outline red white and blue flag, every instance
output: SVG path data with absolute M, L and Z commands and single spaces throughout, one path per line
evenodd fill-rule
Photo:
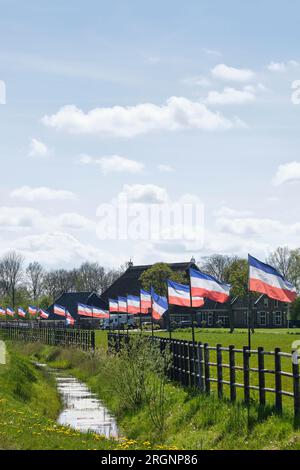
M 287 280 L 273 267 L 258 260 L 248 254 L 249 270 L 249 290 L 265 294 L 270 298 L 289 303 L 294 301 L 297 296 L 296 288 Z
M 167 281 L 168 293 L 168 298 L 169 304 L 181 306 L 190 307 L 191 305 L 190 289 L 188 285 L 180 284 L 174 281 L 169 280 Z
M 48 319 L 49 317 L 49 313 L 46 311 L 42 309 L 39 309 L 39 315 L 41 319 Z
M 84 304 L 78 303 L 78 314 L 79 316 L 92 317 L 93 315 L 93 311 L 92 307 L 89 306 Z
M 194 269 L 190 268 L 190 280 L 192 296 L 195 297 L 201 297 L 208 298 L 219 303 L 223 303 L 229 300 L 230 294 L 231 285 L 218 280 L 212 276 L 209 275 Z
M 119 310 L 118 300 L 113 299 L 109 299 L 109 311 L 112 312 L 118 312 Z
M 65 316 L 66 320 L 66 325 L 71 326 L 73 326 L 75 324 L 75 320 L 74 319 L 68 311 L 67 309 L 66 312 Z
M 127 310 L 129 314 L 139 314 L 140 312 L 140 299 L 138 296 L 128 295 L 127 298 Z
M 109 311 L 105 310 L 95 307 L 92 308 L 93 314 L 93 318 L 103 319 L 108 318 L 109 318 Z
M 152 306 L 152 315 L 153 319 L 158 320 L 160 320 L 163 315 L 168 309 L 168 303 L 166 297 L 156 294 L 153 288 L 151 288 Z
M 22 317 L 23 318 L 27 317 L 26 316 L 26 312 L 23 308 L 19 307 L 18 306 L 18 310 L 17 313 L 18 311 L 18 316 Z
M 55 304 L 54 307 L 53 311 L 55 315 L 61 316 L 65 317 L 66 313 L 66 311 L 65 307 L 61 306 L 57 304 Z
M 122 313 L 125 313 L 129 312 L 127 310 L 127 298 L 125 297 L 118 297 L 118 311 Z
M 10 307 L 7 307 L 6 310 L 6 314 L 9 316 L 14 317 L 15 313 L 14 309 Z
M 149 312 L 149 309 L 151 309 L 151 293 L 147 291 L 141 289 L 140 292 L 140 307 L 141 313 L 146 314 L 150 313 Z
M 6 316 L 6 309 L 2 307 L 0 307 L 0 316 Z
M 34 306 L 31 306 L 31 304 L 28 308 L 28 310 L 29 314 L 34 316 L 35 315 L 38 313 L 38 308 Z

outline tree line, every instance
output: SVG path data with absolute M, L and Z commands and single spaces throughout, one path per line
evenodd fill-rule
M 127 264 L 117 269 L 108 269 L 95 262 L 83 262 L 78 268 L 70 269 L 60 269 L 46 270 L 41 263 L 34 261 L 25 266 L 25 260 L 22 255 L 13 251 L 4 255 L 0 260 L 0 304 L 3 306 L 20 306 L 26 308 L 31 303 L 45 309 L 57 298 L 64 292 L 95 292 L 100 294 L 116 280 L 124 271 L 127 267 Z

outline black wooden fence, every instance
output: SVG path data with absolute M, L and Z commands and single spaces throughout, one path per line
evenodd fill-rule
M 161 351 L 168 347 L 171 354 L 171 365 L 168 372 L 170 379 L 186 387 L 198 388 L 200 392 L 210 394 L 213 383 L 219 398 L 224 397 L 224 386 L 229 387 L 229 396 L 231 401 L 235 402 L 237 398 L 237 389 L 242 389 L 243 397 L 247 405 L 252 398 L 251 391 L 255 392 L 260 405 L 265 406 L 271 393 L 275 398 L 275 409 L 280 413 L 283 408 L 283 397 L 288 397 L 293 400 L 295 418 L 299 423 L 300 415 L 300 390 L 299 357 L 296 350 L 292 354 L 283 352 L 278 347 L 273 351 L 269 352 L 260 347 L 256 350 L 250 350 L 246 347 L 239 349 L 234 346 L 223 347 L 219 344 L 213 348 L 206 343 L 186 341 L 149 336 L 149 340 L 158 345 Z M 123 343 L 129 341 L 129 336 L 125 334 L 109 333 L 108 338 L 109 348 L 119 351 Z M 266 386 L 266 379 L 270 374 L 274 379 L 274 385 L 270 387 Z M 282 363 L 283 359 L 286 367 L 289 371 L 283 370 Z M 286 386 L 289 390 L 283 390 L 283 378 Z M 228 362 L 225 360 L 225 354 Z
M 0 324 L 0 338 L 6 340 L 20 340 L 26 342 L 40 342 L 52 346 L 71 347 L 81 349 L 86 351 L 95 349 L 95 334 L 93 330 L 88 330 L 65 328 L 41 327 L 35 324 L 14 325 L 13 323 L 4 322 Z

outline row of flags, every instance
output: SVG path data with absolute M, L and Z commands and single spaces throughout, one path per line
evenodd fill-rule
M 0 316 L 6 316 L 13 317 L 17 316 L 22 318 L 26 318 L 27 314 L 27 313 L 32 316 L 36 318 L 48 319 L 49 315 L 50 314 L 46 311 L 40 308 L 32 306 L 28 306 L 28 313 L 24 308 L 20 307 L 19 306 L 16 310 L 10 307 L 0 307 Z

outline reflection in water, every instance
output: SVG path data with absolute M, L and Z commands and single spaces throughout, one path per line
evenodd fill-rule
M 58 390 L 62 397 L 64 408 L 58 419 L 58 423 L 65 426 L 69 426 L 74 429 L 84 432 L 90 431 L 108 437 L 118 437 L 118 430 L 116 422 L 114 418 L 108 411 L 103 404 L 95 395 L 91 393 L 87 386 L 76 379 L 72 377 L 63 377 L 55 374 L 58 386 Z

